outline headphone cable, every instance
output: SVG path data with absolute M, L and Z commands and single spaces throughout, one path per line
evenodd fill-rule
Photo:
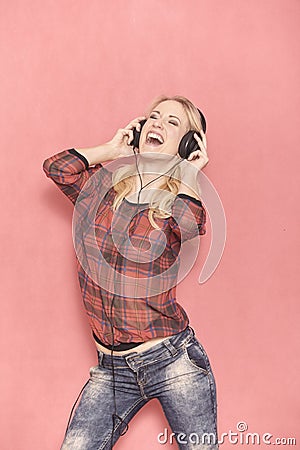
M 111 359 L 112 363 L 113 388 L 114 411 L 112 415 L 113 425 L 111 437 L 111 450 L 112 450 L 113 446 L 113 436 L 115 424 L 115 419 L 119 419 L 121 423 L 125 423 L 125 430 L 119 435 L 123 436 L 127 432 L 129 428 L 129 424 L 117 414 L 116 398 L 115 379 L 114 361 L 113 352 L 115 344 L 114 341 L 114 327 L 112 321 L 112 312 L 113 304 L 115 299 L 114 295 L 111 303 L 110 314 L 110 319 L 107 315 L 105 310 L 105 313 L 111 325 L 112 337 Z M 158 179 L 163 176 L 178 165 L 184 160 L 183 158 L 169 169 L 165 173 L 158 176 L 158 177 L 144 185 L 143 184 L 142 178 L 138 167 L 137 156 L 134 145 L 133 149 L 135 157 L 135 162 L 137 171 L 140 181 L 141 187 L 138 194 L 137 208 L 139 207 L 140 197 L 141 191 L 147 186 Z M 119 254 L 117 252 L 117 257 L 115 263 L 115 272 L 117 267 Z

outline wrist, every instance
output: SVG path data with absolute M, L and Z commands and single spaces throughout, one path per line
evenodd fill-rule
M 84 156 L 88 162 L 90 166 L 108 161 L 112 159 L 114 155 L 113 154 L 112 149 L 108 142 L 94 147 L 84 148 L 76 148 L 76 150 Z
M 180 184 L 178 193 L 184 193 L 186 194 L 194 197 L 200 199 L 200 188 L 198 182 L 198 170 L 195 170 L 195 167 L 191 166 L 193 167 L 187 167 L 183 172 L 181 175 L 181 182 Z
M 109 157 L 109 160 L 115 160 L 119 158 L 120 156 L 120 151 L 118 147 L 111 141 L 109 141 L 102 145 L 105 150 L 104 149 L 105 154 Z

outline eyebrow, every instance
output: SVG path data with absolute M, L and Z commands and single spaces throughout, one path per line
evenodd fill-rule
M 181 124 L 181 120 L 176 116 L 174 115 L 169 115 L 169 117 L 171 117 L 176 118 Z M 153 110 L 152 113 L 154 112 L 160 114 L 160 111 L 156 110 Z

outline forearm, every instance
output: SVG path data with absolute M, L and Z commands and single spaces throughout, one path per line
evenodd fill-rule
M 89 163 L 90 166 L 100 163 L 113 160 L 117 157 L 117 153 L 116 151 L 110 143 L 106 143 L 94 147 L 84 148 L 77 148 L 76 146 L 75 150 L 77 151 L 85 157 Z
M 183 175 L 181 178 L 181 185 L 180 183 L 178 194 L 183 193 L 200 200 L 201 190 L 197 179 L 198 171 L 193 168 L 190 169 L 192 170 L 185 170 Z
M 199 200 L 201 200 L 198 192 L 189 188 L 183 184 L 181 184 L 178 194 L 181 193 L 183 193 L 195 198 Z

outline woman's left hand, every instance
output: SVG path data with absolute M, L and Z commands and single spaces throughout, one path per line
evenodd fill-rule
M 206 137 L 203 131 L 202 130 L 200 131 L 202 138 L 202 140 L 195 132 L 194 136 L 199 145 L 199 149 L 191 153 L 187 159 L 191 164 L 199 170 L 206 166 L 209 160 L 206 149 L 207 149 L 207 144 Z

